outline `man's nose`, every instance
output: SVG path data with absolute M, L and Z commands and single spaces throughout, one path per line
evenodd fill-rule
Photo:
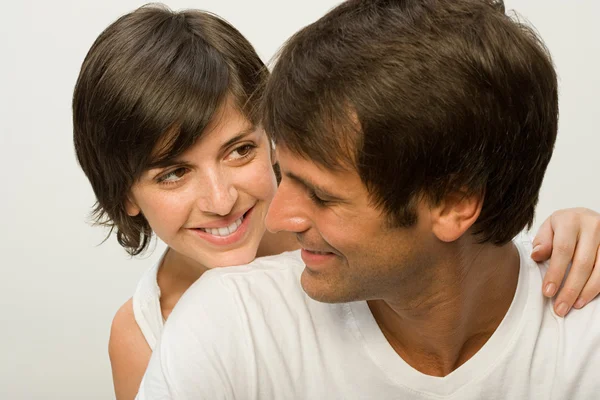
M 267 229 L 271 232 L 287 231 L 297 233 L 303 232 L 309 229 L 310 225 L 310 219 L 309 217 L 310 211 L 307 207 L 306 201 L 303 197 L 301 191 L 290 186 L 284 179 L 278 188 L 276 193 L 270 205 L 265 221 Z

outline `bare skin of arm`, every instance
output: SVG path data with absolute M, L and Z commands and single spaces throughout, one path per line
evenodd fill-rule
M 132 299 L 129 299 L 117 312 L 112 323 L 109 342 L 109 354 L 112 370 L 113 380 L 116 398 L 118 400 L 133 400 L 137 394 L 141 381 L 150 359 L 151 355 L 151 350 L 134 318 L 132 303 Z

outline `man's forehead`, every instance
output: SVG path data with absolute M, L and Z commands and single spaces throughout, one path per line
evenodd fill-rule
M 282 169 L 297 170 L 305 170 L 304 174 L 308 174 L 311 172 L 320 172 L 329 175 L 334 175 L 342 173 L 349 173 L 353 172 L 353 169 L 339 166 L 336 168 L 331 168 L 320 163 L 312 159 L 308 156 L 295 152 L 284 146 L 276 145 L 276 151 L 277 159 Z
M 277 158 L 282 174 L 309 187 L 317 188 L 332 193 L 338 193 L 351 183 L 355 185 L 358 182 L 363 183 L 354 167 L 340 167 L 335 169 L 329 168 L 307 157 L 297 154 L 282 146 L 276 146 Z
M 334 174 L 339 173 L 356 173 L 356 168 L 347 161 L 340 157 L 336 160 L 335 164 L 326 165 L 310 157 L 310 155 L 301 153 L 301 152 L 292 150 L 288 147 L 277 142 L 275 149 L 277 157 L 280 163 L 295 165 L 302 165 L 306 168 L 313 168 L 322 172 Z

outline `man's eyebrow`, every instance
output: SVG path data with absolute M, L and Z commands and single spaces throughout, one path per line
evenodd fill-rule
M 315 183 L 297 175 L 291 172 L 284 172 L 284 175 L 296 182 L 304 186 L 310 190 L 319 194 L 336 199 L 341 199 L 340 197 L 334 194 L 329 190 Z

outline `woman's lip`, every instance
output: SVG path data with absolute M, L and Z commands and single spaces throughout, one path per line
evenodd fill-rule
M 232 223 L 248 213 L 255 207 L 253 206 L 248 209 L 242 212 L 240 212 L 232 216 L 228 217 L 224 219 L 220 219 L 210 223 L 200 226 L 193 227 L 192 229 L 215 229 L 229 227 Z
M 244 239 L 246 236 L 254 208 L 254 206 L 246 212 L 246 213 L 242 223 L 235 232 L 230 234 L 226 236 L 216 236 L 209 233 L 201 229 L 193 228 L 188 229 L 202 239 L 207 242 L 214 245 L 221 246 L 226 246 L 234 244 Z

